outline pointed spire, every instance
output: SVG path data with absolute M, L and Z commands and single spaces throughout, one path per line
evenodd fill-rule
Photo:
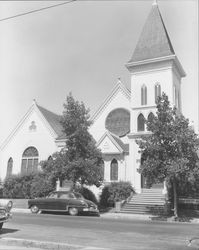
M 175 53 L 171 43 L 166 29 L 162 18 L 157 4 L 157 1 L 153 1 L 152 8 L 150 13 L 146 21 L 140 36 L 132 57 L 128 63 L 141 61 L 156 58 L 173 55 L 175 55 Z

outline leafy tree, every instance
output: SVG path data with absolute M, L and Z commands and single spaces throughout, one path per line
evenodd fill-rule
M 90 185 L 94 184 L 98 186 L 102 180 L 102 169 L 101 165 L 102 159 L 101 153 L 96 147 L 95 142 L 88 130 L 91 124 L 89 113 L 89 110 L 85 108 L 84 104 L 79 102 L 74 99 L 71 93 L 66 97 L 66 103 L 64 103 L 64 109 L 63 114 L 61 119 L 61 123 L 63 127 L 63 131 L 66 136 L 66 147 L 60 152 L 55 153 L 49 160 L 42 163 L 42 167 L 46 174 L 50 175 L 54 183 L 58 177 L 62 180 L 66 179 L 71 180 L 75 183 L 78 182 L 83 185 L 83 184 Z
M 142 136 L 137 142 L 139 146 L 142 157 L 141 165 L 139 171 L 141 174 L 149 179 L 151 183 L 163 182 L 165 180 L 171 184 L 173 192 L 174 202 L 174 213 L 175 217 L 178 217 L 178 211 L 177 200 L 178 196 L 177 191 L 177 185 L 185 181 L 193 184 L 199 176 L 199 169 L 197 165 L 198 160 L 197 151 L 199 146 L 197 136 L 194 131 L 189 125 L 189 121 L 174 107 L 171 107 L 167 96 L 164 94 L 158 98 L 156 116 L 149 116 L 148 120 L 146 120 L 147 130 L 151 132 L 149 135 Z

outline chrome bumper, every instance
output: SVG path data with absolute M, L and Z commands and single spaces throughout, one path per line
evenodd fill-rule
M 8 220 L 12 218 L 12 214 L 10 213 L 5 213 L 3 216 L 0 212 L 0 223 L 3 222 L 3 223 L 8 221 Z
M 86 212 L 92 212 L 99 213 L 99 210 L 96 208 L 91 207 L 89 208 L 83 208 L 83 211 Z

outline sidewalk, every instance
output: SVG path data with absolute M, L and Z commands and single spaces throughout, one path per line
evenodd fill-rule
M 47 250 L 110 250 L 109 248 L 93 247 L 90 246 L 88 247 L 80 245 L 68 244 L 64 243 L 52 242 L 44 241 L 30 240 L 15 238 L 0 238 L 0 250 L 40 250 L 44 249 Z

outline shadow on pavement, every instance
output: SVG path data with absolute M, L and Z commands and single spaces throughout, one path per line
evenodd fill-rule
M 68 214 L 70 213 L 64 212 L 60 212 L 46 211 L 42 211 L 41 214 L 48 214 L 59 215 L 63 215 L 70 216 L 70 217 L 72 216 Z M 99 217 L 99 215 L 95 213 L 91 214 L 93 213 L 84 213 L 86 212 L 78 214 L 78 216 L 86 216 Z
M 2 228 L 0 232 L 0 235 L 8 234 L 18 232 L 16 231 L 20 231 L 17 229 L 3 228 Z

